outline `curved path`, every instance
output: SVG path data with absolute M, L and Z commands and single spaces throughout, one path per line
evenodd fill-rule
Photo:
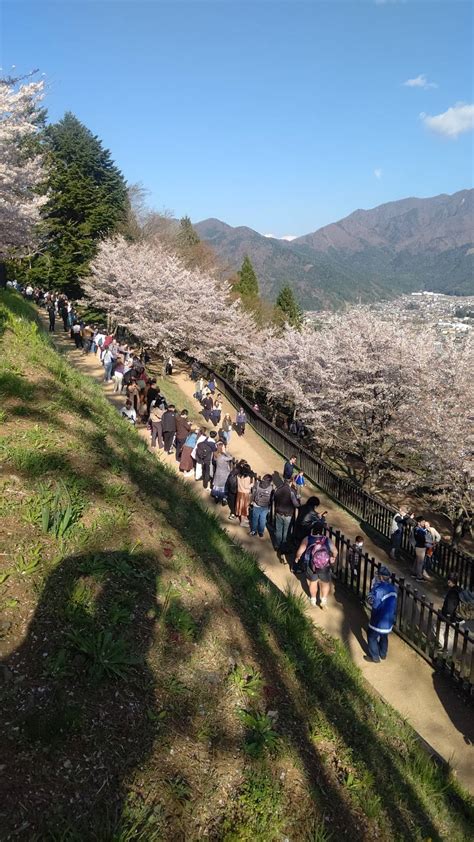
M 451 764 L 462 784 L 474 793 L 474 720 L 472 708 L 450 683 L 396 635 L 391 635 L 387 662 L 378 664 L 364 661 L 366 617 L 358 600 L 336 583 L 335 590 L 329 601 L 329 610 L 324 612 L 308 605 L 308 609 L 316 624 L 332 636 L 341 639 L 349 650 L 352 660 L 361 670 L 365 678 L 383 698 L 401 713 L 429 746 Z M 263 572 L 281 591 L 289 588 L 301 594 L 301 583 L 290 572 L 287 566 L 279 563 L 268 536 L 263 540 L 249 536 L 248 530 L 227 519 L 228 510 L 214 504 L 200 483 L 195 483 L 197 492 L 217 513 L 230 535 L 247 550 L 255 552 Z M 242 439 L 233 433 L 228 451 L 238 458 L 245 458 L 257 473 L 282 471 L 283 459 L 249 427 Z M 57 332 L 52 338 L 58 350 L 66 354 L 72 364 L 81 372 L 103 383 L 103 368 L 95 355 L 85 355 L 76 349 L 66 334 Z M 328 524 L 352 538 L 361 530 L 358 522 L 319 490 L 306 485 L 306 493 L 317 493 L 324 509 L 328 510 Z M 184 370 L 169 378 L 158 378 L 166 397 L 166 383 L 173 384 L 173 392 L 178 387 L 182 402 L 196 418 L 200 408 L 193 396 L 195 386 Z M 111 385 L 103 385 L 108 400 L 120 407 L 125 397 L 113 393 Z M 176 468 L 175 456 L 168 456 L 156 449 L 157 458 Z M 365 545 L 370 554 L 383 556 L 376 544 L 366 538 Z M 431 587 L 429 597 L 439 603 L 439 595 Z M 408 571 L 391 563 L 391 568 L 403 575 Z M 224 411 L 235 412 L 232 406 L 224 399 Z M 140 428 L 140 435 L 149 440 L 148 429 Z

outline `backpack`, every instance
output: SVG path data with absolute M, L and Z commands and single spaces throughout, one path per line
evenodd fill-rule
M 456 620 L 469 621 L 474 620 L 474 593 L 467 590 L 459 590 L 459 603 L 455 613 Z
M 330 563 L 331 556 L 330 555 L 328 545 L 328 539 L 322 535 L 318 535 L 307 550 L 305 554 L 309 570 L 314 573 L 326 568 Z
M 262 487 L 260 483 L 257 483 L 254 490 L 253 497 L 253 501 L 256 506 L 263 507 L 269 506 L 271 498 L 273 488 L 271 482 L 266 488 Z
M 214 450 L 209 442 L 206 440 L 201 442 L 200 442 L 196 449 L 196 453 L 197 461 L 203 464 L 210 463 Z

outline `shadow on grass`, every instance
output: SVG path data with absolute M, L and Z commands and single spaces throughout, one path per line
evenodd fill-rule
M 0 395 L 1 399 L 18 398 L 25 401 L 30 401 L 33 399 L 35 392 L 34 386 L 26 380 L 24 376 L 14 372 L 8 371 L 2 371 L 0 374 Z
M 6 662 L 14 678 L 2 692 L 2 713 L 7 726 L 2 743 L 2 761 L 8 769 L 8 777 L 4 779 L 1 812 L 2 835 L 17 834 L 24 821 L 29 822 L 20 838 L 34 838 L 34 831 L 42 838 L 54 838 L 52 830 L 71 828 L 85 839 L 99 838 L 104 822 L 118 829 L 124 798 L 124 779 L 150 754 L 154 741 L 152 715 L 155 705 L 153 676 L 145 661 L 145 656 L 152 643 L 155 620 L 157 560 L 145 553 L 107 552 L 66 557 L 47 579 L 24 643 Z M 125 588 L 132 608 L 118 626 L 117 611 Z
M 147 492 L 158 512 L 166 511 L 167 520 L 195 550 L 204 562 L 204 571 L 217 585 L 224 600 L 228 601 L 240 619 L 249 638 L 253 643 L 258 667 L 269 684 L 279 689 L 279 699 L 285 712 L 283 730 L 301 761 L 310 789 L 323 795 L 331 807 L 334 822 L 342 829 L 352 828 L 352 839 L 367 839 L 362 809 L 353 807 L 347 793 L 334 784 L 334 777 L 327 772 L 324 758 L 314 747 L 309 728 L 312 718 L 323 712 L 335 732 L 345 743 L 355 760 L 362 764 L 372 782 L 371 795 L 379 797 L 393 829 L 401 838 L 412 838 L 417 827 L 425 837 L 440 839 L 439 833 L 420 794 L 407 774 L 407 764 L 410 760 L 410 748 L 400 752 L 386 745 L 380 735 L 378 725 L 367 713 L 373 709 L 374 699 L 366 690 L 355 668 L 350 665 L 348 658 L 338 657 L 315 638 L 313 626 L 297 600 L 279 595 L 276 599 L 272 588 L 263 587 L 264 579 L 254 559 L 243 554 L 221 531 L 216 519 L 204 510 L 191 492 L 162 466 L 150 466 L 149 454 L 139 445 L 129 451 L 128 473 L 141 490 Z M 268 642 L 268 634 L 273 634 L 280 648 L 287 656 L 303 691 L 303 697 L 310 700 L 309 707 L 300 711 L 281 671 L 278 659 Z M 458 797 L 447 775 L 439 770 L 440 797 L 447 807 Z M 460 799 L 460 813 L 469 811 Z
M 433 818 L 440 804 L 448 812 L 456 809 L 457 826 L 468 832 L 468 806 L 443 770 L 437 770 L 431 793 L 423 789 L 423 781 L 417 782 L 415 763 L 420 750 L 383 725 L 385 709 L 373 699 L 342 649 L 317 633 L 297 598 L 280 594 L 265 580 L 254 558 L 240 550 L 221 529 L 216 518 L 206 511 L 186 485 L 153 458 L 144 444 L 102 399 L 97 389 L 85 388 L 82 380 L 58 363 L 68 400 L 81 399 L 81 388 L 85 393 L 83 411 L 106 425 L 110 445 L 101 434 L 90 436 L 90 444 L 136 485 L 140 492 L 198 557 L 196 562 L 240 620 L 263 680 L 274 689 L 275 704 L 280 713 L 279 728 L 298 760 L 316 805 L 323 804 L 338 838 L 349 834 L 354 841 L 370 838 L 369 820 L 381 815 L 393 838 L 442 838 Z M 117 697 L 112 694 L 113 681 L 95 686 L 90 665 L 90 630 L 82 606 L 77 613 L 79 627 L 84 622 L 88 652 L 81 651 L 81 635 L 72 637 L 78 651 L 70 661 L 64 639 L 63 613 L 56 608 L 69 602 L 74 581 L 84 576 L 93 577 L 94 555 L 85 557 L 85 567 L 79 568 L 77 558 L 66 559 L 49 579 L 25 643 L 10 663 L 25 679 L 7 689 L 7 719 L 21 729 L 21 744 L 15 753 L 9 740 L 10 765 L 22 773 L 10 776 L 8 795 L 12 803 L 25 804 L 23 787 L 31 788 L 31 806 L 36 818 L 62 807 L 77 827 L 88 827 L 86 838 L 93 838 L 87 822 L 99 822 L 107 803 L 113 811 L 117 828 L 123 808 L 125 777 L 151 753 L 154 736 L 144 713 L 149 705 L 153 711 L 153 676 L 146 666 L 129 664 L 136 681 L 128 681 Z M 142 657 L 150 646 L 153 622 L 148 615 L 154 588 L 150 576 L 138 601 L 137 619 L 125 635 L 125 651 Z M 314 725 L 322 717 L 330 724 L 332 740 L 351 755 L 363 785 L 355 796 L 333 754 L 317 747 Z M 30 769 L 27 747 L 28 735 L 46 730 L 45 766 L 58 794 L 58 805 L 46 806 L 41 785 L 42 767 Z M 51 723 L 83 694 L 85 669 L 88 699 L 71 718 L 78 730 L 80 753 L 66 752 L 65 740 L 48 742 L 48 733 L 67 733 L 69 714 L 64 726 L 56 728 Z M 54 658 L 51 669 L 65 670 L 62 683 L 70 681 L 71 696 L 52 691 L 41 692 L 45 651 Z M 94 615 L 112 631 L 107 605 L 116 585 L 115 575 L 97 582 Z M 46 706 L 45 725 L 27 727 L 20 717 L 32 710 L 34 721 L 42 712 Z M 133 567 L 137 555 L 127 554 L 126 562 Z M 103 553 L 104 565 L 113 553 Z M 82 763 L 86 762 L 86 774 L 81 778 Z M 145 570 L 151 566 L 144 557 Z

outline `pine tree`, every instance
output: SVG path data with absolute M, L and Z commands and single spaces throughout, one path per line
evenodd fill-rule
M 177 235 L 178 248 L 186 250 L 200 243 L 200 239 L 192 224 L 191 220 L 187 215 L 180 219 L 180 228 Z
M 282 287 L 276 300 L 277 316 L 277 320 L 284 322 L 297 329 L 301 328 L 303 321 L 303 312 L 295 297 L 292 287 L 288 284 Z
M 42 249 L 31 270 L 31 279 L 65 291 L 70 295 L 76 296 L 81 294 L 80 279 L 87 273 L 90 260 L 95 256 L 98 240 L 117 230 L 127 220 L 128 198 L 125 180 L 113 162 L 109 151 L 103 148 L 101 141 L 95 136 L 71 113 L 67 113 L 61 121 L 46 128 L 44 142 L 48 173 L 46 184 L 48 199 L 42 211 Z
M 259 294 L 258 280 L 255 271 L 248 255 L 247 254 L 244 258 L 241 269 L 238 274 L 239 276 L 239 282 L 234 286 L 234 290 L 239 293 L 242 298 L 249 300 L 257 298 Z

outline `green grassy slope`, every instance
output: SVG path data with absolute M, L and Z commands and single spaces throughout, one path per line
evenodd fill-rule
M 255 559 L 236 546 L 186 485 L 158 461 L 106 400 L 99 387 L 73 370 L 54 350 L 36 322 L 32 308 L 13 294 L 0 294 L 0 392 L 1 396 L 0 483 L 0 554 L 2 760 L 3 774 L 0 822 L 2 839 L 73 840 L 275 840 L 463 840 L 468 838 L 473 804 L 452 778 L 429 759 L 404 721 L 370 692 L 343 647 L 313 628 L 298 599 L 278 593 L 261 573 Z

